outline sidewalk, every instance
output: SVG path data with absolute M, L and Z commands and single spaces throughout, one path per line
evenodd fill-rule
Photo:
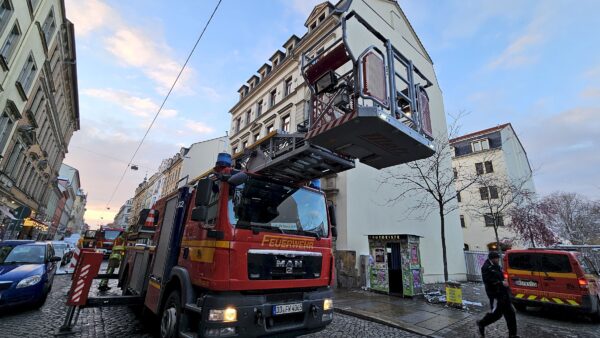
M 444 331 L 452 325 L 461 321 L 467 321 L 479 313 L 450 308 L 440 305 L 428 304 L 422 297 L 406 298 L 375 293 L 358 289 L 335 289 L 334 304 L 335 311 L 388 325 L 425 336 L 435 337 L 437 332 Z

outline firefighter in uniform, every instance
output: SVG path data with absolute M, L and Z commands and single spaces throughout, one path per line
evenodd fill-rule
M 477 321 L 478 330 L 482 338 L 485 336 L 485 327 L 495 322 L 504 316 L 508 327 L 510 338 L 518 338 L 515 312 L 510 301 L 508 285 L 505 279 L 499 263 L 500 255 L 496 252 L 489 252 L 488 259 L 483 265 L 481 269 L 483 282 L 484 282 L 486 292 L 491 301 L 494 305 L 492 311 L 486 314 L 481 320 Z
M 122 256 L 124 255 L 125 249 L 124 233 L 123 233 L 117 237 L 114 242 L 113 246 L 112 251 L 109 257 L 108 268 L 107 266 L 106 274 L 112 274 L 116 268 L 118 268 L 120 264 Z M 108 278 L 104 278 L 99 282 L 98 290 L 102 291 L 106 291 L 110 289 L 108 285 Z

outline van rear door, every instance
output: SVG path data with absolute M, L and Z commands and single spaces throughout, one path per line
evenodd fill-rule
M 561 253 L 543 253 L 541 258 L 542 268 L 541 277 L 544 291 L 549 296 L 541 300 L 544 302 L 557 303 L 561 305 L 566 305 L 579 306 L 581 303 L 581 293 L 578 282 L 578 276 L 573 268 L 576 265 L 575 258 L 567 252 Z
M 507 269 L 509 284 L 512 293 L 515 298 L 520 299 L 534 301 L 539 300 L 543 290 L 540 277 L 540 262 L 541 256 L 539 253 L 529 252 L 518 252 L 508 252 L 508 264 Z

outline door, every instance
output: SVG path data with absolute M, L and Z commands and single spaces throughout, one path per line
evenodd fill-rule
M 541 254 L 526 252 L 508 252 L 508 265 L 507 270 L 510 286 L 512 293 L 515 298 L 534 301 L 539 299 L 543 292 L 542 283 L 540 276 L 540 267 Z
M 556 253 L 544 253 L 541 260 L 542 266 L 541 278 L 544 290 L 550 298 L 566 299 L 580 293 L 577 275 L 573 269 L 574 262 L 571 261 L 571 256 L 566 253 L 562 254 Z
M 386 245 L 387 259 L 388 264 L 389 286 L 389 294 L 403 294 L 402 271 L 400 245 L 400 243 L 389 243 Z

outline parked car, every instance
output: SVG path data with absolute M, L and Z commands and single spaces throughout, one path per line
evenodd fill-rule
M 10 306 L 19 305 L 33 305 L 37 307 L 43 305 L 51 289 L 55 273 L 57 269 L 57 264 L 62 258 L 55 256 L 53 247 L 50 243 L 21 240 L 0 242 L 0 309 Z
M 73 250 L 69 243 L 64 241 L 52 241 L 49 243 L 51 243 L 54 249 L 55 253 L 56 256 L 61 258 L 61 262 L 60 265 L 65 265 L 69 263 L 71 259 L 73 254 Z
M 590 261 L 579 252 L 573 251 L 546 249 L 530 249 L 528 250 L 509 250 L 504 256 L 504 272 L 510 288 L 512 302 L 518 310 L 525 310 L 527 306 L 550 306 L 579 311 L 593 315 L 600 319 L 600 276 L 597 270 Z

